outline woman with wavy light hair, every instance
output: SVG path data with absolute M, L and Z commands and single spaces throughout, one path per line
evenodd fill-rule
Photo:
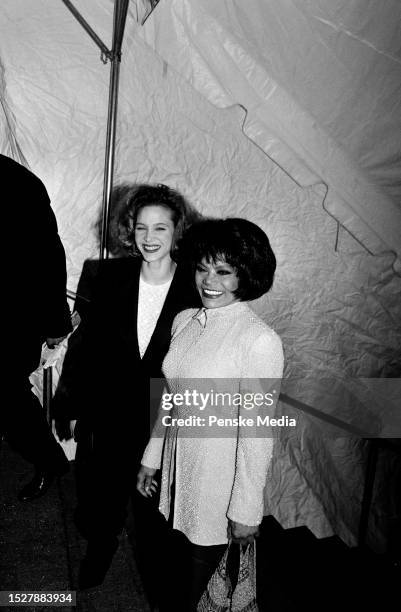
M 71 420 L 76 418 L 78 506 L 75 520 L 81 533 L 88 541 L 87 552 L 81 564 L 79 582 L 82 589 L 102 584 L 118 544 L 118 537 L 124 526 L 128 501 L 132 497 L 134 513 L 138 525 L 158 522 L 157 511 L 152 512 L 151 505 L 138 495 L 132 482 L 132 471 L 139 463 L 150 432 L 149 397 L 150 377 L 161 378 L 161 364 L 170 344 L 172 322 L 177 313 L 199 302 L 179 252 L 178 243 L 187 227 L 199 216 L 180 193 L 164 185 L 126 184 L 116 188 L 114 205 L 119 217 L 113 221 L 113 243 L 118 255 L 118 241 L 128 257 L 116 257 L 99 263 L 97 274 L 93 284 L 90 304 L 78 329 L 80 340 L 73 373 L 70 377 L 68 391 Z M 136 533 L 137 559 L 149 600 L 156 595 L 151 581 L 157 554 L 157 537 L 143 539 L 142 526 Z M 68 436 L 60 431 L 63 438 Z

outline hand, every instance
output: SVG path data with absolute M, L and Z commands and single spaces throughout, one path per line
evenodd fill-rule
M 48 347 L 48 348 L 52 349 L 63 341 L 67 336 L 68 335 L 63 335 L 65 336 L 55 338 L 51 338 L 51 337 L 46 338 L 46 343 Z
M 156 469 L 141 465 L 137 478 L 137 489 L 140 494 L 145 497 L 152 497 L 153 493 L 157 490 L 157 483 L 154 476 L 157 471 Z
M 259 526 L 249 526 L 234 522 L 229 519 L 228 524 L 227 533 L 228 539 L 234 542 L 242 545 L 246 545 L 253 542 L 255 538 L 259 535 Z

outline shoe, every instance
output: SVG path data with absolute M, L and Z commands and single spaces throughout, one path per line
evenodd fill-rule
M 91 589 L 102 584 L 111 565 L 115 553 L 118 547 L 118 539 L 114 538 L 109 541 L 97 542 L 89 542 L 86 554 L 80 565 L 78 580 L 78 588 L 81 590 Z
M 41 471 L 37 470 L 32 480 L 23 487 L 18 494 L 18 500 L 21 502 L 31 501 L 44 495 L 48 490 L 54 481 L 56 477 L 63 475 L 68 471 L 69 467 L 64 467 L 57 472 L 51 471 Z

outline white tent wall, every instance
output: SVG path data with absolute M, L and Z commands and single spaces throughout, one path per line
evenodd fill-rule
M 207 92 L 211 70 L 206 73 L 202 96 L 140 37 L 145 33 L 132 18 L 135 11 L 132 1 L 123 45 L 115 169 L 115 183 L 123 180 L 163 182 L 181 190 L 204 214 L 245 216 L 261 225 L 269 235 L 278 260 L 276 280 L 271 294 L 255 303 L 255 308 L 282 337 L 286 354 L 286 392 L 320 410 L 332 411 L 349 422 L 359 423 L 365 419 L 363 408 L 355 413 L 344 390 L 335 387 L 329 397 L 327 388 L 319 384 L 319 377 L 338 379 L 360 376 L 399 376 L 394 355 L 401 342 L 399 299 L 401 280 L 393 271 L 393 253 L 374 256 L 342 229 L 336 251 L 337 223 L 322 207 L 327 188 L 318 183 L 321 177 L 286 146 L 281 147 L 276 133 L 269 139 L 277 154 L 266 155 L 260 142 L 256 145 L 242 133 L 245 112 L 230 99 L 228 108 L 216 108 Z M 61 2 L 42 0 L 3 0 L 0 6 L 0 93 L 3 109 L 0 119 L 1 152 L 18 159 L 19 151 L 47 186 L 58 221 L 61 236 L 66 249 L 70 289 L 75 289 L 84 259 L 97 256 L 97 242 L 94 229 L 101 201 L 106 130 L 109 66 L 102 65 L 97 47 Z M 266 494 L 266 511 L 276 516 L 284 527 L 307 525 L 319 537 L 337 533 L 348 543 L 355 544 L 359 516 L 363 467 L 362 456 L 353 449 L 362 445 L 351 438 L 331 439 L 323 447 L 308 435 L 308 430 L 319 427 L 315 420 L 299 414 L 299 436 L 276 444 L 276 458 Z M 112 0 L 76 0 L 74 4 L 109 47 L 111 38 L 113 6 Z M 383 548 L 386 535 L 377 528 L 384 524 L 379 514 L 387 511 L 379 505 L 372 514 L 373 527 L 369 543 Z M 195 3 L 161 2 L 145 25 L 149 27 L 179 5 L 193 9 Z M 299 123 L 294 115 L 287 130 Z M 290 169 L 298 170 L 293 181 Z M 259 117 L 253 121 L 256 134 Z M 260 139 L 268 135 L 264 126 Z M 171 45 L 176 42 L 171 29 Z M 189 54 L 186 45 L 181 56 Z
M 324 206 L 372 252 L 393 251 L 396 256 L 394 266 L 401 272 L 400 150 L 401 146 L 401 66 L 400 36 L 401 6 L 398 0 L 388 0 L 378 3 L 361 0 L 257 0 L 222 2 L 211 0 L 172 0 L 160 3 L 144 28 L 144 37 L 170 64 L 194 84 L 203 95 L 221 108 L 239 103 L 248 111 L 243 131 L 303 186 L 320 180 L 329 188 Z
M 285 345 L 294 351 L 289 360 L 284 390 L 324 412 L 361 426 L 368 432 L 400 432 L 400 405 L 383 401 L 379 408 L 366 396 L 362 405 L 350 391 L 350 377 L 400 377 L 401 357 L 398 349 L 400 336 L 398 295 L 401 285 L 388 268 L 391 260 L 396 271 L 401 272 L 401 182 L 401 66 L 400 41 L 401 6 L 397 0 L 376 3 L 363 0 L 259 0 L 219 2 L 212 0 L 172 0 L 160 3 L 141 31 L 146 41 L 199 91 L 220 109 L 240 105 L 244 110 L 243 132 L 300 185 L 314 187 L 308 193 L 320 198 L 325 209 L 371 253 L 393 252 L 393 257 L 374 273 L 375 262 L 366 260 L 368 278 L 362 274 L 344 228 L 339 235 L 339 259 L 325 267 L 324 238 L 317 225 L 307 225 L 310 233 L 300 247 L 301 258 L 281 270 L 296 273 L 292 288 L 299 287 L 301 293 L 292 305 L 294 317 L 283 335 L 292 340 Z M 284 448 L 301 451 L 291 464 L 300 463 L 303 483 L 314 496 L 316 508 L 321 500 L 335 524 L 340 514 L 354 533 L 356 514 L 349 511 L 353 490 L 358 498 L 358 479 L 346 451 L 335 444 L 322 462 L 322 471 L 334 462 L 338 480 L 333 479 L 331 489 L 333 503 L 330 509 L 330 494 L 314 476 L 313 450 L 294 446 Z M 292 503 L 302 487 L 297 477 L 292 485 L 287 469 L 286 482 L 289 487 L 282 524 L 293 509 L 292 520 L 317 524 L 310 505 L 304 514 L 299 502 Z M 384 317 L 377 312 L 392 304 L 388 321 L 389 345 L 382 335 Z M 300 281 L 316 255 L 320 263 L 302 287 Z M 276 472 L 268 487 L 279 480 L 284 463 L 273 462 Z M 389 278 L 390 294 L 380 297 L 383 276 Z M 347 502 L 342 506 L 341 490 L 347 490 Z M 304 258 L 306 243 L 311 247 L 310 258 Z M 266 498 L 277 499 L 268 489 Z M 347 270 L 339 272 L 347 258 Z M 287 284 L 286 307 L 290 304 Z M 299 218 L 296 213 L 286 219 Z

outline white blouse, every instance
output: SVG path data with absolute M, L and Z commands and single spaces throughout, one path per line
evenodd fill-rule
M 137 328 L 137 333 L 140 356 L 143 357 L 155 328 L 172 281 L 171 279 L 165 283 L 158 285 L 149 284 L 143 280 L 140 275 L 138 299 Z

